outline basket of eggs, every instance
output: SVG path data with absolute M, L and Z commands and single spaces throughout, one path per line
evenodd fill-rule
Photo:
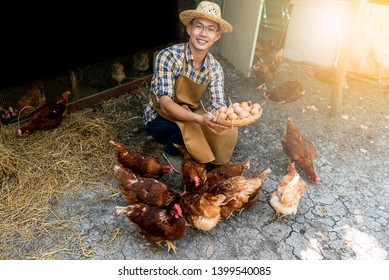
M 217 118 L 217 123 L 227 126 L 232 127 L 244 126 L 253 122 L 260 118 L 262 114 L 262 108 L 259 103 L 253 103 L 250 101 L 244 101 L 240 103 L 238 102 L 232 103 L 229 107 L 223 106 L 221 107 L 214 113 Z

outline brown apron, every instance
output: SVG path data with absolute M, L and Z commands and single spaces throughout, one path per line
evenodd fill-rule
M 171 119 L 160 111 L 158 102 L 155 94 L 153 97 L 154 106 L 159 114 L 163 117 L 176 122 L 181 131 L 185 145 L 188 151 L 194 159 L 201 163 L 206 163 L 211 162 L 219 165 L 229 162 L 237 142 L 238 132 L 238 128 L 236 127 L 218 132 L 206 126 L 195 123 L 184 122 Z M 186 109 L 202 115 L 206 113 L 202 107 L 200 102 L 209 84 L 209 80 L 206 84 L 200 84 L 193 81 L 183 74 L 186 66 L 186 56 L 184 59 L 182 70 L 175 82 L 175 93 L 174 102 L 180 105 Z

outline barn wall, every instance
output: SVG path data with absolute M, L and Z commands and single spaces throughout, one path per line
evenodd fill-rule
M 223 34 L 220 43 L 219 53 L 230 62 L 246 76 L 250 76 L 250 70 L 253 63 L 254 53 L 257 36 L 259 28 L 262 11 L 264 0 L 247 0 L 243 1 L 229 0 L 224 0 L 223 9 L 223 16 L 227 21 L 231 23 L 233 27 L 233 31 L 230 33 Z
M 284 57 L 295 61 L 299 61 L 320 66 L 333 67 L 337 65 L 337 57 L 342 44 L 342 40 L 344 36 L 344 26 L 336 19 L 345 19 L 348 11 L 349 1 L 333 0 L 293 0 L 293 11 L 291 17 L 285 44 Z M 355 22 L 355 36 L 350 58 L 347 69 L 347 71 L 367 76 L 389 82 L 389 6 L 362 1 L 359 18 L 358 22 Z
M 340 20 L 346 18 L 348 7 L 348 1 L 330 0 L 296 0 L 291 2 L 293 3 L 293 11 L 291 15 L 288 32 L 286 38 L 283 56 L 291 60 L 305 62 L 321 66 L 328 67 L 334 66 L 341 42 L 345 22 Z
M 359 73 L 376 78 L 389 81 L 389 6 L 380 5 L 376 4 L 364 3 L 361 8 L 360 22 L 357 29 L 358 31 L 354 42 L 349 64 L 347 69 L 352 72 Z

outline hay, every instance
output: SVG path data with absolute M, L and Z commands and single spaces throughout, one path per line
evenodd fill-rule
M 53 206 L 68 192 L 74 192 L 84 185 L 95 186 L 104 185 L 105 181 L 112 176 L 112 172 L 115 161 L 109 141 L 116 137 L 116 131 L 102 118 L 90 110 L 85 110 L 69 114 L 65 117 L 60 127 L 56 129 L 37 131 L 32 133 L 25 138 L 16 137 L 16 128 L 9 126 L 0 126 L 0 245 L 0 259 L 9 259 L 26 258 L 25 254 L 18 252 L 28 247 L 38 238 L 48 234 L 53 231 L 67 230 L 72 222 L 72 218 L 65 220 L 54 216 Z M 71 249 L 58 248 L 40 248 L 39 257 L 30 256 L 27 258 L 49 258 L 58 251 Z

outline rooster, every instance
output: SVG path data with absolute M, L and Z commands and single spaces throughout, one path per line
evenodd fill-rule
M 120 182 L 119 188 L 123 196 L 128 204 L 144 203 L 150 205 L 162 207 L 167 207 L 173 203 L 178 202 L 180 198 L 179 194 L 169 189 L 166 184 L 153 178 L 146 178 L 137 176 L 131 169 L 123 167 L 124 166 L 115 165 L 114 170 L 116 175 Z
M 182 239 L 186 230 L 186 222 L 182 214 L 182 210 L 180 204 L 176 203 L 172 204 L 168 207 L 161 208 L 157 206 L 149 205 L 142 203 L 138 203 L 124 207 L 116 206 L 116 213 L 124 215 L 132 222 L 134 223 L 139 234 L 145 239 L 151 242 L 155 242 L 160 246 L 162 241 L 165 241 L 168 247 L 168 252 L 172 249 L 176 254 L 176 247 L 173 243 L 174 240 Z
M 240 176 L 235 176 L 219 182 L 213 186 L 205 185 L 202 189 L 203 191 L 211 193 L 215 195 L 222 194 L 226 196 L 226 203 L 222 206 L 221 213 L 222 218 L 225 219 L 229 218 L 233 212 L 238 210 L 241 211 L 249 207 L 251 202 L 255 198 L 257 198 L 257 194 L 264 185 L 265 180 L 270 173 L 272 169 L 267 168 L 262 171 L 252 175 L 250 177 Z
M 156 157 L 151 155 L 142 153 L 129 148 L 123 144 L 111 140 L 110 142 L 114 148 L 116 157 L 119 163 L 125 167 L 131 169 L 134 173 L 139 175 L 143 177 L 153 178 L 157 179 L 162 177 L 165 174 L 171 174 L 173 171 L 172 167 L 166 164 L 162 164 Z
M 262 60 L 254 64 L 252 68 L 254 71 L 255 75 L 259 81 L 260 85 L 257 89 L 264 87 L 266 88 L 266 83 L 271 81 L 272 80 L 273 80 L 280 65 L 282 61 L 282 57 L 283 49 L 280 49 L 275 55 L 273 59 L 270 61 L 266 62 L 262 61 Z
M 314 166 L 313 161 L 317 155 L 317 151 L 312 142 L 299 130 L 290 117 L 288 117 L 287 122 L 287 126 L 285 134 L 282 137 L 281 142 L 283 149 L 284 153 L 288 156 L 291 161 L 296 163 L 308 177 L 310 181 L 316 184 L 320 182 L 320 178 L 316 175 Z
M 270 90 L 265 90 L 263 94 L 263 98 L 269 99 L 273 101 L 282 103 L 295 101 L 301 97 L 305 92 L 304 88 L 299 81 L 291 80 L 282 83 L 275 87 Z
M 67 113 L 67 104 L 70 93 L 68 90 L 61 95 L 55 98 L 55 100 L 49 103 L 35 111 L 32 116 L 22 127 L 18 129 L 17 136 L 25 137 L 31 132 L 37 130 L 47 128 L 56 128 L 60 126 L 62 122 L 63 118 Z
M 218 183 L 219 182 L 235 176 L 240 176 L 244 174 L 249 168 L 251 163 L 247 162 L 228 162 L 230 163 L 223 164 L 213 169 L 207 173 L 207 177 L 206 184 L 210 186 L 212 186 Z
M 275 190 L 272 194 L 270 198 L 270 204 L 275 211 L 278 219 L 287 215 L 294 215 L 297 213 L 297 209 L 306 186 L 305 182 L 299 175 L 295 167 L 295 162 L 288 163 L 287 173 L 283 176 Z
M 207 179 L 207 171 L 205 163 L 200 163 L 191 157 L 191 156 L 187 150 L 184 146 L 177 144 L 173 145 L 183 154 L 183 158 L 181 172 L 181 176 L 183 184 L 186 190 L 192 190 L 201 188 Z
M 180 204 L 182 207 L 184 216 L 188 223 L 193 227 L 199 230 L 207 232 L 211 230 L 218 224 L 221 219 L 221 207 L 225 204 L 226 196 L 223 194 L 212 194 L 204 191 L 200 189 L 182 194 L 180 198 Z

